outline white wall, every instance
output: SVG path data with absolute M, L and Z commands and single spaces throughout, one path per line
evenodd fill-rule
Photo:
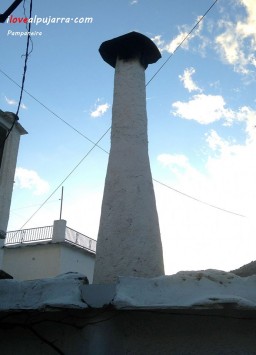
M 79 272 L 87 276 L 89 283 L 92 283 L 94 269 L 95 259 L 95 255 L 82 249 L 68 244 L 61 245 L 60 270 L 60 273 L 65 273 L 71 271 L 75 272 Z
M 13 187 L 14 177 L 19 146 L 20 136 L 27 133 L 21 125 L 17 123 L 15 123 L 14 127 L 6 140 L 1 164 L 0 173 L 0 230 L 6 233 L 6 230 L 9 218 L 9 213 L 11 201 Z M 0 125 L 8 130 L 11 128 L 13 122 L 16 118 L 16 115 L 6 112 L 0 111 Z
M 5 247 L 4 249 L 3 264 L 2 269 L 14 277 L 14 279 L 21 280 L 30 280 L 40 278 L 53 277 L 70 271 L 83 273 L 88 278 L 89 282 L 92 282 L 95 255 L 76 247 L 69 245 L 66 243 L 48 243 L 46 244 L 24 245 L 20 245 L 17 247 Z
M 59 274 L 60 266 L 60 246 L 55 244 L 36 244 L 36 245 L 13 247 L 4 247 L 3 270 L 11 275 L 18 280 L 28 280 L 55 276 Z

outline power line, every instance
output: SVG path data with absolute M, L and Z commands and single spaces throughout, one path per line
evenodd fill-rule
M 24 89 L 24 84 L 23 87 L 22 87 L 13 79 L 8 75 L 0 68 L 0 72 L 16 85 L 22 88 L 22 93 L 24 91 L 32 98 L 49 112 L 64 123 L 73 130 L 80 135 L 93 144 L 95 144 L 92 140 L 78 130 L 70 124 L 49 108 L 34 96 Z M 179 44 L 167 59 L 157 71 L 146 84 L 146 86 L 151 82 L 171 58 L 174 54 L 187 39 L 199 24 L 201 22 L 214 6 L 216 4 L 218 0 L 215 0 L 213 3 L 204 14 L 197 22 L 189 32 Z M 102 150 L 107 153 L 108 153 L 105 149 L 99 146 L 97 147 Z M 31 1 L 31 6 L 32 6 L 32 0 Z M 32 11 L 32 7 L 31 7 L 31 11 Z M 110 127 L 108 130 L 109 131 Z
M 1 146 L 4 147 L 4 145 L 9 136 L 13 129 L 18 119 L 18 116 L 22 98 L 23 94 L 25 81 L 26 77 L 27 65 L 28 58 L 31 53 L 33 46 L 32 47 L 31 51 L 29 51 L 29 45 L 31 40 L 30 36 L 31 24 L 30 22 L 28 26 L 26 23 L 26 25 L 28 32 L 27 40 L 26 44 L 26 48 L 24 66 L 23 70 L 22 83 L 20 87 L 21 88 L 20 95 L 17 108 L 16 115 L 10 128 L 6 134 L 5 138 L 4 139 L 1 143 Z M 30 0 L 30 7 L 29 16 L 31 19 L 32 15 L 32 0 Z M 25 0 L 23 2 L 23 6 L 24 12 L 25 14 Z M 8 11 L 10 8 L 6 11 L 8 12 Z
M 0 68 L 0 72 L 16 85 L 22 89 L 22 93 L 24 91 L 32 98 L 53 115 L 64 123 L 69 127 L 87 140 L 93 144 L 96 144 L 92 140 L 78 130 L 70 124 L 49 108 L 34 96 L 24 89 L 24 84 L 22 88 L 14 79 L 13 79 L 8 75 Z M 204 14 L 197 22 L 189 32 L 179 44 L 167 59 L 157 71 L 146 84 L 146 86 L 151 82 L 171 58 L 174 54 L 187 39 L 199 24 L 201 22 L 214 6 L 217 2 L 219 0 L 215 0 L 213 3 Z M 97 147 L 102 150 L 107 153 L 108 153 L 105 149 L 99 146 Z M 111 127 L 106 131 L 108 132 Z M 31 1 L 31 6 L 32 6 L 32 0 Z M 31 7 L 31 11 L 32 11 L 32 7 Z
M 205 17 L 207 15 L 217 2 L 219 0 L 215 0 L 214 2 L 208 9 L 204 14 L 197 22 L 189 32 L 177 46 L 175 49 L 169 56 L 156 72 L 147 83 L 146 86 L 150 83 L 161 70 L 164 67 L 174 54 L 182 45 L 188 38 L 195 29 Z
M 34 207 L 40 206 L 41 204 L 40 202 L 39 204 L 29 205 L 21 207 L 15 208 L 10 210 L 10 212 L 18 211 L 19 210 L 28 209 Z M 54 200 L 47 202 L 50 203 L 55 203 L 59 201 L 59 199 L 55 200 Z
M 29 92 L 27 90 L 23 89 L 23 91 L 40 105 L 43 107 L 54 116 L 64 123 L 65 124 L 70 128 L 80 135 L 88 141 L 93 144 L 95 144 L 95 142 L 93 141 L 77 129 L 61 117 L 43 103 L 33 95 Z M 12 82 L 13 82 L 16 86 L 21 87 L 18 83 L 7 74 L 0 68 L 0 72 Z M 96 146 L 100 149 L 106 153 L 108 153 L 105 149 L 99 146 Z
M 4 23 L 8 17 L 19 5 L 22 1 L 23 0 L 15 0 L 6 11 L 2 14 L 0 14 L 0 23 Z
M 23 94 L 25 81 L 26 77 L 27 65 L 28 58 L 31 53 L 31 52 L 33 48 L 33 44 L 31 51 L 29 51 L 29 47 L 31 40 L 30 36 L 31 26 L 31 22 L 29 22 L 28 27 L 26 23 L 26 27 L 28 31 L 26 47 L 25 59 L 23 72 L 23 76 L 22 80 L 20 96 L 16 113 L 17 117 L 19 112 L 19 111 Z M 34 1 L 30 0 L 30 4 L 29 17 L 30 19 L 32 16 L 32 10 L 33 2 Z M 25 0 L 24 0 L 23 4 L 24 14 L 25 12 Z
M 167 188 L 172 190 L 186 197 L 191 199 L 208 206 L 222 211 L 228 213 L 241 217 L 247 217 L 245 216 L 237 213 L 217 206 L 204 201 L 192 196 L 174 188 L 170 186 L 155 179 L 152 180 L 154 181 L 161 185 L 166 187 Z
M 111 129 L 109 128 L 99 139 L 94 145 L 79 162 L 64 179 L 55 189 L 50 195 L 31 216 L 18 230 L 22 230 L 25 226 L 37 213 L 49 200 L 55 193 L 72 174 L 81 164 L 96 146 L 99 147 L 98 144 L 108 132 Z M 209 203 L 197 198 L 185 193 L 170 186 L 153 178 L 152 180 L 163 186 L 176 192 L 182 195 L 195 201 L 221 211 L 241 217 L 245 218 L 246 216 L 217 206 Z
M 75 128 L 50 109 L 44 104 L 27 91 L 25 90 L 23 84 L 22 89 L 22 94 L 24 90 L 31 98 L 32 98 L 47 110 L 64 123 L 83 137 L 92 143 L 93 143 L 93 146 L 87 153 L 80 161 L 71 171 L 66 177 L 57 187 L 52 193 L 43 203 L 23 225 L 20 229 L 22 229 L 34 216 L 46 203 L 53 195 L 63 184 L 78 167 L 91 152 L 96 146 L 103 151 L 108 154 L 110 153 L 98 145 L 98 144 L 102 139 L 109 131 L 111 127 L 104 133 L 96 143 L 94 142 Z M 191 34 L 203 19 L 209 12 L 217 2 L 219 0 L 215 0 L 214 2 L 205 13 L 197 22 L 196 24 L 185 37 L 163 64 L 148 82 L 147 82 L 146 86 L 152 81 L 164 66 L 170 59 L 173 55 L 180 47 L 184 42 Z M 216 206 L 189 195 L 171 187 L 155 179 L 152 179 L 156 182 L 174 191 L 183 195 L 196 201 L 204 204 L 210 207 L 218 209 L 224 212 L 230 213 L 242 217 L 246 217 L 242 215 Z M 0 72 L 7 77 L 7 78 L 20 87 L 17 83 L 4 72 L 0 68 Z M 32 9 L 32 0 L 31 1 L 31 11 Z
M 22 226 L 19 230 L 23 229 L 24 227 L 35 215 L 48 201 L 55 193 L 64 183 L 73 173 L 81 164 L 85 159 L 98 144 L 105 136 L 109 131 L 111 129 L 109 128 L 98 140 L 93 146 L 79 162 L 70 172 L 55 189 L 50 195 L 41 205 L 31 216 Z
M 98 144 L 105 136 L 109 131 L 112 128 L 110 127 L 98 140 L 93 146 L 79 162 L 54 190 L 50 195 L 31 216 L 18 230 L 22 230 L 25 226 L 49 200 L 55 193 L 64 183 L 73 173 L 81 164 L 97 145 L 98 148 L 101 148 Z M 163 186 L 176 192 L 182 195 L 195 201 L 219 210 L 223 212 L 229 213 L 240 217 L 247 217 L 245 216 L 237 213 L 217 206 L 204 201 L 185 193 L 157 180 L 153 178 L 152 180 Z M 110 153 L 104 150 L 108 154 Z

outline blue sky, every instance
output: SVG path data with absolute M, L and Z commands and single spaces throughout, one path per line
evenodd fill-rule
M 153 178 L 179 191 L 215 206 L 244 216 L 228 213 L 196 201 L 154 182 L 163 245 L 166 273 L 171 274 L 179 270 L 215 268 L 229 270 L 255 259 L 256 235 L 255 211 L 256 191 L 255 187 L 256 175 L 255 151 L 256 145 L 256 86 L 255 82 L 256 60 L 256 6 L 254 0 L 219 0 L 189 38 L 147 86 L 147 105 L 150 160 Z M 162 59 L 147 68 L 146 81 L 150 79 L 213 2 L 209 0 L 140 0 L 48 1 L 33 0 L 33 16 L 41 17 L 80 18 L 93 17 L 92 23 L 56 23 L 32 25 L 32 31 L 42 32 L 42 36 L 33 36 L 33 50 L 29 58 L 25 89 L 51 110 L 90 139 L 95 142 L 111 127 L 111 112 L 114 70 L 102 60 L 98 52 L 99 45 L 104 41 L 134 30 L 143 33 L 155 41 L 162 53 Z M 19 114 L 20 122 L 29 133 L 21 140 L 8 230 L 19 230 L 94 145 L 62 122 L 24 92 L 23 105 Z M 100 214 L 100 209 L 108 156 L 103 150 L 95 148 L 64 184 L 64 196 L 63 215 L 70 227 L 96 239 Z M 21 84 L 26 38 L 12 35 L 7 32 L 26 31 L 25 24 L 1 24 L 0 43 L 2 50 L 0 69 L 17 82 Z M 61 188 L 23 228 L 51 225 L 59 216 Z M 16 111 L 20 89 L 0 72 L 0 108 L 4 111 Z M 108 151 L 110 146 L 110 133 L 100 141 L 100 146 Z M 19 6 L 12 16 L 24 17 L 23 7 Z M 3 0 L 0 6 L 1 13 L 10 5 L 11 1 Z M 29 1 L 25 1 L 28 18 Z

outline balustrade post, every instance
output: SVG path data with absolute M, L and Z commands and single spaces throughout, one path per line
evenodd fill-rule
M 55 220 L 54 223 L 53 227 L 53 231 L 52 242 L 54 243 L 63 242 L 65 241 L 66 225 L 67 221 L 65 220 Z

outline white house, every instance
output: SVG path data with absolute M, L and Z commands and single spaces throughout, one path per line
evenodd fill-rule
M 50 277 L 54 277 L 67 272 L 80 272 L 87 276 L 89 282 L 92 282 L 95 259 L 96 245 L 96 241 L 66 226 L 66 220 L 56 220 L 53 226 L 48 226 L 44 227 L 20 230 L 20 231 L 7 232 L 5 243 L 3 250 L 3 262 L 2 269 L 9 274 L 16 280 L 31 280 Z

